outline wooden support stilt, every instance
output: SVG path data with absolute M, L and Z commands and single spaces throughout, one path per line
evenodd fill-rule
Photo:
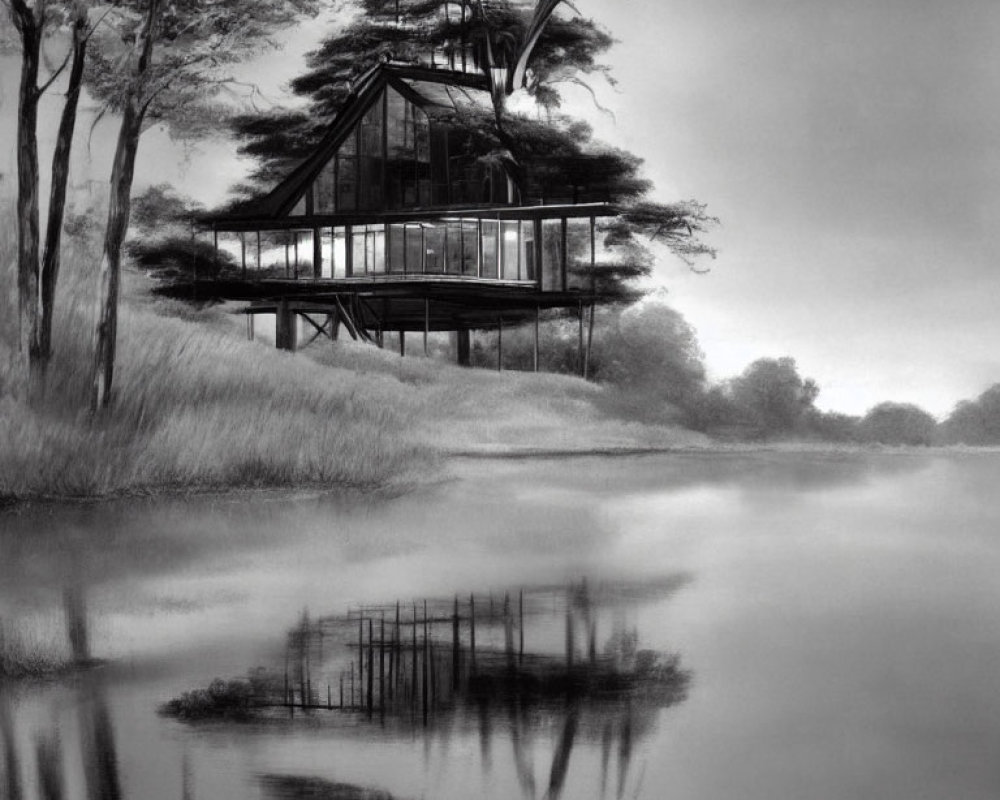
M 217 274 L 219 267 L 219 256 L 218 231 L 213 222 L 213 264 L 214 270 Z
M 399 348 L 401 357 L 405 357 L 405 331 L 401 330 L 399 332 Z
M 262 267 L 262 255 L 261 238 L 261 234 L 260 230 L 256 230 L 256 268 L 259 273 Z
M 533 361 L 533 371 L 537 373 L 539 371 L 540 353 L 540 309 L 536 305 L 534 319 L 534 338 Z
M 246 248 L 245 233 L 240 233 L 241 249 L 241 266 L 243 279 L 246 279 L 247 275 L 246 252 Z
M 296 313 L 290 306 L 288 300 L 279 300 L 276 310 L 276 326 L 275 345 L 279 349 L 294 351 L 297 345 L 297 328 Z
M 294 269 L 293 276 L 297 281 L 299 270 L 299 231 L 294 231 Z
M 286 241 L 284 245 L 285 265 L 285 276 L 287 279 L 290 275 L 290 244 Z
M 414 602 L 412 616 L 412 646 L 411 669 L 411 710 L 415 711 L 417 692 L 417 657 L 418 653 L 417 646 L 417 606 Z
M 595 303 L 591 302 L 589 308 L 589 318 L 587 338 L 584 359 L 583 376 L 586 380 L 589 376 L 594 326 Z
M 456 331 L 457 359 L 457 363 L 461 366 L 467 367 L 471 365 L 471 338 L 470 331 L 466 329 Z
M 424 303 L 424 319 L 423 342 L 423 348 L 425 357 L 429 355 L 428 342 L 430 323 L 430 303 L 429 298 L 425 298 Z
M 342 710 L 344 706 L 344 685 L 343 672 L 339 676 L 339 708 Z
M 585 355 L 584 332 L 584 319 L 583 304 L 581 300 L 578 305 L 579 328 L 578 345 L 578 362 L 580 375 L 585 377 Z
M 501 372 L 503 368 L 503 321 L 502 317 L 498 317 L 498 329 L 497 352 L 497 371 Z

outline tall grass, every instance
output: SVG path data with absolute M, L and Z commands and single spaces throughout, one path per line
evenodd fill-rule
M 15 237 L 12 209 L 0 209 L 0 277 L 3 287 L 0 312 L 0 499 L 59 495 L 87 497 L 177 489 L 313 485 L 371 488 L 404 482 L 432 472 L 441 452 L 520 447 L 543 449 L 580 449 L 589 447 L 690 444 L 690 435 L 606 418 L 597 409 L 606 390 L 572 377 L 468 370 L 430 359 L 410 358 L 348 342 L 319 342 L 295 355 L 244 339 L 242 321 L 225 306 L 199 311 L 151 296 L 149 278 L 128 270 L 124 275 L 112 409 L 91 418 L 88 407 L 99 250 L 96 226 L 78 225 L 66 239 L 53 335 L 54 353 L 43 400 L 30 406 L 18 397 Z

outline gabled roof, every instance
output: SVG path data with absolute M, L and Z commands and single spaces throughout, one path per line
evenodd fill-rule
M 270 192 L 260 199 L 246 203 L 238 214 L 206 215 L 207 221 L 248 217 L 259 218 L 280 218 L 289 214 L 306 188 L 317 176 L 387 86 L 391 86 L 411 102 L 430 112 L 435 108 L 445 111 L 455 110 L 457 101 L 461 100 L 480 105 L 491 103 L 488 85 L 485 75 L 389 63 L 376 66 L 362 76 L 313 153 L 308 157 Z

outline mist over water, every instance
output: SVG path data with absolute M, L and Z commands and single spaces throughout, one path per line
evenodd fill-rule
M 399 498 L 239 496 L 31 510 L 0 519 L 0 623 L 5 648 L 50 676 L 0 683 L 0 795 L 5 797 L 240 798 L 682 797 L 686 798 L 996 797 L 1000 787 L 992 756 L 1000 743 L 1000 586 L 997 582 L 1000 460 L 991 455 L 826 455 L 761 453 L 455 462 L 453 479 Z M 244 679 L 256 668 L 272 677 L 273 703 L 250 714 L 184 720 L 157 713 L 162 704 L 221 679 Z M 421 637 L 411 651 L 385 649 L 386 672 L 379 672 L 379 621 L 384 613 L 392 640 L 396 600 L 401 602 L 401 631 Z M 338 688 L 349 668 L 374 671 L 372 697 L 341 711 Z M 412 657 L 434 670 L 424 723 L 420 672 L 414 684 Z M 379 709 L 390 658 L 396 659 L 396 695 Z M 423 661 L 423 601 L 428 600 L 430 660 Z M 373 620 L 372 639 L 365 630 L 358 665 L 357 620 Z M 471 670 L 473 616 L 477 665 Z

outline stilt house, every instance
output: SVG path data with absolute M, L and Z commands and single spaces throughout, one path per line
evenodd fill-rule
M 250 331 L 254 314 L 276 314 L 276 345 L 291 350 L 321 336 L 337 337 L 342 327 L 351 337 L 382 344 L 387 332 L 398 332 L 400 351 L 405 353 L 407 332 L 421 337 L 426 352 L 429 331 L 456 332 L 458 363 L 469 364 L 471 330 L 500 330 L 509 325 L 535 323 L 535 367 L 538 363 L 537 329 L 540 311 L 560 308 L 579 315 L 581 349 L 585 315 L 598 297 L 584 276 L 596 260 L 598 220 L 617 214 L 607 202 L 580 202 L 576 196 L 525 199 L 501 163 L 482 158 L 457 120 L 462 114 L 492 108 L 487 76 L 453 62 L 442 66 L 382 63 L 357 80 L 352 93 L 314 151 L 267 195 L 234 213 L 208 216 L 218 252 L 220 236 L 239 237 L 239 272 L 198 283 L 199 290 L 225 299 L 246 300 Z

